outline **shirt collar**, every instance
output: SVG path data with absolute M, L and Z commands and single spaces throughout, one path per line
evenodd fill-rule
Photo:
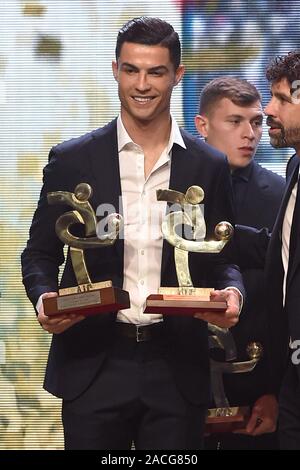
M 171 129 L 169 141 L 167 147 L 167 154 L 169 154 L 174 144 L 178 145 L 185 149 L 187 149 L 183 139 L 178 125 L 176 121 L 171 114 Z M 125 128 L 120 114 L 117 119 L 117 132 L 118 148 L 118 152 L 122 151 L 126 145 L 131 144 L 136 145 L 130 137 L 127 132 Z
M 232 176 L 237 179 L 244 180 L 242 181 L 248 182 L 250 178 L 252 172 L 253 166 L 253 161 L 251 161 L 250 164 L 245 167 L 241 168 L 237 168 L 237 169 L 233 171 Z
M 169 142 L 169 143 L 167 147 L 168 154 L 172 148 L 174 144 L 176 144 L 185 149 L 186 149 L 186 145 L 185 144 L 181 133 L 178 125 L 174 117 L 171 114 L 171 130 Z

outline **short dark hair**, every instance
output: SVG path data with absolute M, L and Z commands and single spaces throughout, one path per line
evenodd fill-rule
M 270 83 L 274 83 L 286 78 L 291 86 L 295 80 L 300 80 L 300 49 L 291 51 L 285 55 L 278 55 L 271 61 L 267 67 L 266 72 L 266 78 Z
M 124 42 L 136 43 L 146 45 L 159 45 L 168 49 L 170 54 L 170 59 L 176 71 L 181 62 L 181 47 L 179 37 L 172 25 L 158 18 L 142 16 L 144 17 L 135 18 L 127 22 L 119 31 L 117 38 L 116 49 L 115 48 L 116 61 L 119 58 L 122 46 Z
M 239 106 L 248 106 L 257 101 L 262 101 L 261 95 L 255 86 L 245 79 L 238 78 L 233 76 L 223 76 L 215 79 L 206 84 L 202 91 L 200 98 L 199 113 L 202 114 L 207 114 L 217 102 L 224 98 L 228 98 L 235 104 Z

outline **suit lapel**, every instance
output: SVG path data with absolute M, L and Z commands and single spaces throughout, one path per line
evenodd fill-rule
M 251 180 L 253 181 L 257 181 L 259 185 L 259 187 L 262 191 L 266 191 L 270 186 L 269 182 L 267 179 L 263 170 L 259 165 L 254 162 L 255 164 L 253 168 L 252 176 Z
M 278 213 L 272 232 L 271 240 L 270 240 L 268 248 L 268 254 L 266 260 L 266 276 L 269 285 L 279 285 L 281 290 L 283 281 L 284 270 L 282 260 L 282 229 L 283 221 L 289 199 L 297 177 L 297 171 L 298 165 L 292 171 L 290 175 L 287 179 L 286 188 Z M 278 273 L 280 273 L 280 283 L 278 283 Z
M 281 233 L 283 221 L 287 206 L 293 188 L 296 182 L 298 169 L 298 165 L 297 165 L 287 181 L 287 186 L 281 203 L 276 221 L 274 225 L 273 231 L 275 235 L 281 238 Z
M 296 230 L 295 237 L 296 235 L 296 246 L 295 251 L 293 254 L 294 259 L 288 261 L 292 262 L 291 269 L 291 271 L 288 277 L 288 286 L 291 282 L 298 266 L 300 261 L 300 228 L 299 223 L 296 223 L 296 227 L 293 229 Z M 297 165 L 294 170 L 291 180 L 290 189 L 290 194 L 294 186 L 297 180 L 299 171 L 299 165 Z M 296 210 L 297 209 L 296 205 L 294 210 Z M 291 252 L 289 248 L 290 253 L 291 255 Z M 299 182 L 298 180 L 298 184 L 299 186 Z M 298 188 L 299 192 L 300 188 Z M 299 206 L 298 208 L 299 211 Z
M 99 204 L 109 204 L 114 208 L 112 212 L 123 213 L 121 198 L 121 188 L 119 162 L 117 140 L 117 132 L 116 119 L 103 128 L 93 132 L 93 139 L 91 143 L 90 160 L 92 174 L 96 181 L 94 190 L 95 194 L 94 200 L 97 208 Z M 116 250 L 123 261 L 124 239 L 119 239 L 115 244 Z
M 119 198 L 121 194 L 120 176 L 117 143 L 117 134 L 115 120 L 104 128 L 93 132 L 93 139 L 91 145 L 90 159 L 93 175 L 96 181 L 96 186 L 95 190 L 98 202 L 103 203 L 109 203 L 113 205 L 118 212 Z

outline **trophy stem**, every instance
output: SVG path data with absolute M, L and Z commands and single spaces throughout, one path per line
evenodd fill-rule
M 84 250 L 72 247 L 70 247 L 71 260 L 78 285 L 87 284 L 91 284 L 91 280 L 88 273 L 85 261 L 84 252 Z
M 227 398 L 225 392 L 223 381 L 223 375 L 222 371 L 220 367 L 213 367 L 215 366 L 214 361 L 211 360 L 211 373 L 211 384 L 213 393 L 213 397 L 215 404 L 217 408 L 227 408 L 230 406 Z
M 191 279 L 188 262 L 188 258 L 189 252 L 175 247 L 174 252 L 176 271 L 177 275 L 178 283 L 180 287 L 193 287 L 192 279 Z

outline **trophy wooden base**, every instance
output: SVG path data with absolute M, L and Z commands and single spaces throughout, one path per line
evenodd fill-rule
M 113 312 L 122 309 L 130 308 L 130 304 L 129 293 L 119 288 L 113 287 L 111 281 L 107 281 L 94 284 L 78 286 L 73 288 L 61 289 L 57 297 L 51 297 L 43 299 L 44 313 L 49 316 L 72 313 L 81 314 L 85 316 L 89 316 L 107 312 Z
M 184 315 L 182 316 L 191 315 L 204 311 L 209 311 L 224 312 L 227 308 L 227 303 L 224 301 L 220 302 L 212 301 L 210 299 L 210 293 L 214 290 L 210 288 L 159 288 L 159 294 L 153 294 L 147 297 L 145 306 L 144 313 L 149 314 Z
M 209 409 L 208 414 L 206 420 L 205 430 L 205 434 L 228 433 L 232 432 L 232 431 L 245 428 L 249 419 L 250 415 L 250 408 L 246 406 L 241 407 L 235 407 L 219 408 Z

